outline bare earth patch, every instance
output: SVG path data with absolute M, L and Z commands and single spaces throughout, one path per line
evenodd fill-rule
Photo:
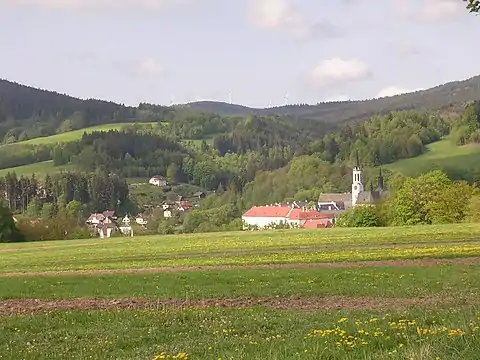
M 113 300 L 97 299 L 42 300 L 34 299 L 16 299 L 0 301 L 0 317 L 19 315 L 39 314 L 57 310 L 112 310 L 129 309 L 133 310 L 152 309 L 157 309 L 161 310 L 169 308 L 186 309 L 217 308 L 228 308 L 243 309 L 258 306 L 276 309 L 321 310 L 362 310 L 401 309 L 412 307 L 425 307 L 475 304 L 479 301 L 474 298 L 465 298 L 461 299 L 453 297 L 445 298 L 439 297 L 395 298 L 352 297 L 334 296 L 332 297 L 310 298 L 245 298 L 223 299 L 185 300 L 174 299 L 166 300 L 153 300 L 137 298 L 133 299 L 117 299 Z
M 424 267 L 444 265 L 475 265 L 480 264 L 480 257 L 463 257 L 461 258 L 439 259 L 430 258 L 418 259 L 401 259 L 370 261 L 344 262 L 306 263 L 297 263 L 275 264 L 241 265 L 201 266 L 165 267 L 114 269 L 69 270 L 61 271 L 11 272 L 0 274 L 0 278 L 10 277 L 33 276 L 64 276 L 87 275 L 125 274 L 148 273 L 177 272 L 188 271 L 210 271 L 233 270 L 249 270 L 276 269 L 329 268 L 350 268 L 373 267 L 405 267 L 414 266 Z

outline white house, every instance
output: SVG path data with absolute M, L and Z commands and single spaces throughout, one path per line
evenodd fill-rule
M 147 225 L 148 223 L 148 221 L 145 215 L 141 214 L 138 214 L 135 219 L 135 222 L 139 225 Z
M 167 185 L 167 181 L 163 176 L 159 175 L 156 175 L 149 179 L 149 184 L 160 187 L 164 187 Z
M 320 212 L 313 210 L 300 209 L 293 206 L 271 205 L 273 206 L 255 206 L 242 215 L 242 219 L 246 226 L 245 227 L 251 226 L 253 227 L 264 228 L 272 224 L 278 224 L 285 223 L 293 227 L 304 227 L 307 221 L 325 219 L 330 220 L 334 219 L 332 214 L 321 214 Z
M 119 229 L 122 234 L 127 235 L 133 236 L 133 230 L 132 230 L 130 218 L 129 218 L 127 214 L 122 220 L 122 224 L 120 225 Z

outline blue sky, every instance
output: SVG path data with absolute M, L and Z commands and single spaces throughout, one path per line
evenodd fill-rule
M 233 102 L 258 107 L 283 104 L 286 92 L 290 103 L 314 103 L 327 100 L 368 98 L 425 88 L 479 74 L 480 48 L 476 45 L 480 31 L 480 18 L 466 12 L 462 0 L 177 0 L 0 0 L 0 77 L 37 87 L 53 90 L 84 98 L 94 97 L 135 105 L 141 102 L 169 104 L 205 99 L 228 101 L 231 88 Z

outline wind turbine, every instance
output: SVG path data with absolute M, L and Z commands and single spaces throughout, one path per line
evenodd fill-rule
M 284 99 L 285 105 L 286 107 L 288 104 L 288 98 L 289 96 L 288 91 L 285 95 Z
M 174 99 L 174 95 L 171 96 L 170 106 L 173 106 L 175 102 Z
M 229 104 L 232 104 L 232 91 L 233 90 L 229 89 L 229 94 L 228 92 L 229 98 Z

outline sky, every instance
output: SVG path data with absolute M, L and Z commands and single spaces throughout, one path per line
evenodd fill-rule
M 291 104 L 380 97 L 427 88 L 451 81 L 465 79 L 479 74 L 480 47 L 476 46 L 480 32 L 480 17 L 468 13 L 462 0 L 121 0 L 0 0 L 0 78 L 84 98 L 97 98 L 132 105 L 142 102 L 167 105 L 202 100 L 225 101 L 255 107 L 264 107 Z

